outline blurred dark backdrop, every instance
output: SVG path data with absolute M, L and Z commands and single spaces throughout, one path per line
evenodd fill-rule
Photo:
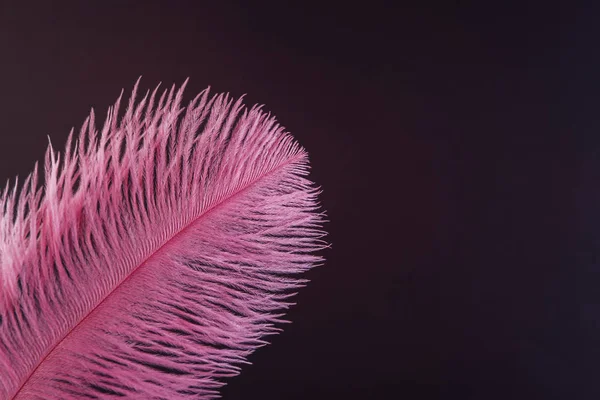
M 39 2 L 0 2 L 0 180 L 25 175 L 43 155 L 49 136 L 60 150 L 72 125 L 78 129 L 92 106 L 102 117 L 124 87 L 127 94 L 140 74 L 142 89 L 152 88 L 161 80 L 166 87 L 190 77 L 187 99 L 207 86 L 239 96 L 247 92 L 247 104 L 263 103 L 310 153 L 314 179 L 323 189 L 322 202 L 328 213 L 331 249 L 325 252 L 326 265 L 308 273 L 311 283 L 299 293 L 284 332 L 251 356 L 249 365 L 221 391 L 225 399 L 597 399 L 600 393 L 600 267 L 598 263 L 600 231 L 600 113 L 599 6 L 576 5 L 553 7 L 548 3 L 493 6 L 464 2 L 410 6 L 394 2 L 328 3 L 163 1 Z

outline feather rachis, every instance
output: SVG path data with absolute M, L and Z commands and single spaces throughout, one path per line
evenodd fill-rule
M 318 191 L 305 177 L 308 171 L 307 155 L 273 119 L 254 107 L 247 113 L 240 102 L 223 95 L 208 97 L 208 90 L 201 93 L 185 108 L 179 108 L 184 89 L 164 91 L 154 107 L 158 87 L 136 104 L 137 82 L 121 123 L 116 122 L 122 95 L 108 112 L 103 128 L 97 133 L 93 110 L 73 145 L 70 134 L 64 158 L 50 146 L 46 155 L 44 189 L 38 189 L 36 174 L 30 175 L 17 200 L 16 183 L 11 193 L 7 186 L 0 200 L 0 273 L 2 288 L 0 299 L 0 367 L 7 373 L 0 376 L 0 394 L 8 398 L 77 398 L 87 393 L 120 393 L 130 398 L 178 398 L 194 394 L 202 398 L 214 398 L 222 377 L 237 373 L 240 361 L 264 342 L 260 337 L 277 331 L 272 324 L 279 321 L 278 310 L 287 308 L 289 292 L 305 282 L 292 276 L 313 266 L 321 259 L 309 253 L 325 246 L 319 228 L 323 216 L 316 212 Z

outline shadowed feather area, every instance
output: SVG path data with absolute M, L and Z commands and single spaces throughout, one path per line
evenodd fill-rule
M 307 178 L 309 168 L 307 154 L 273 118 L 256 106 L 248 109 L 224 94 L 209 97 L 207 88 L 185 107 L 180 106 L 185 83 L 178 89 L 174 86 L 157 97 L 158 87 L 136 103 L 137 81 L 123 118 L 117 118 L 122 95 L 108 112 L 101 131 L 97 131 L 93 109 L 75 141 L 71 132 L 63 156 L 48 146 L 42 186 L 37 179 L 37 166 L 22 185 L 8 183 L 0 198 L 0 399 L 214 399 L 225 378 L 238 374 L 240 364 L 274 332 L 293 293 L 307 282 L 297 275 L 323 262 L 314 252 L 326 247 L 317 197 L 319 190 Z

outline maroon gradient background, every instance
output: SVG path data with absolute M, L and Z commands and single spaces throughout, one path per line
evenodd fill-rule
M 600 395 L 600 272 L 598 261 L 600 233 L 600 68 L 598 7 L 574 5 L 564 8 L 527 5 L 494 7 L 469 4 L 412 7 L 372 2 L 298 5 L 182 1 L 22 2 L 0 3 L 0 180 L 25 175 L 43 155 L 50 134 L 54 146 L 61 150 L 71 126 L 78 129 L 92 106 L 102 118 L 123 87 L 128 92 L 141 74 L 141 89 L 153 88 L 160 80 L 166 87 L 190 77 L 187 99 L 207 86 L 238 96 L 247 93 L 248 104 L 263 103 L 310 153 L 314 179 L 323 189 L 322 201 L 331 221 L 327 226 L 333 247 L 325 253 L 327 264 L 307 274 L 312 283 L 301 291 L 289 316 L 293 323 L 250 358 L 253 363 L 223 389 L 224 399 L 597 399 Z

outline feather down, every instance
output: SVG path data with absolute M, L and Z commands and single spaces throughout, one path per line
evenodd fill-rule
M 280 330 L 273 325 L 280 321 L 292 293 L 307 282 L 296 275 L 322 262 L 313 252 L 326 247 L 317 197 L 319 191 L 306 177 L 309 167 L 306 153 L 262 107 L 244 108 L 241 98 L 235 102 L 226 94 L 209 97 L 207 88 L 186 107 L 180 106 L 185 83 L 176 91 L 175 85 L 157 99 L 158 87 L 136 104 L 137 81 L 122 120 L 117 121 L 122 92 L 98 133 L 93 109 L 74 142 L 72 130 L 63 157 L 50 146 L 46 152 L 43 187 L 38 187 L 37 165 L 19 191 L 17 182 L 7 185 L 0 198 L 0 399 L 130 398 L 139 399 L 217 398 L 223 378 L 236 375 L 250 353 L 265 343 L 264 336 Z

